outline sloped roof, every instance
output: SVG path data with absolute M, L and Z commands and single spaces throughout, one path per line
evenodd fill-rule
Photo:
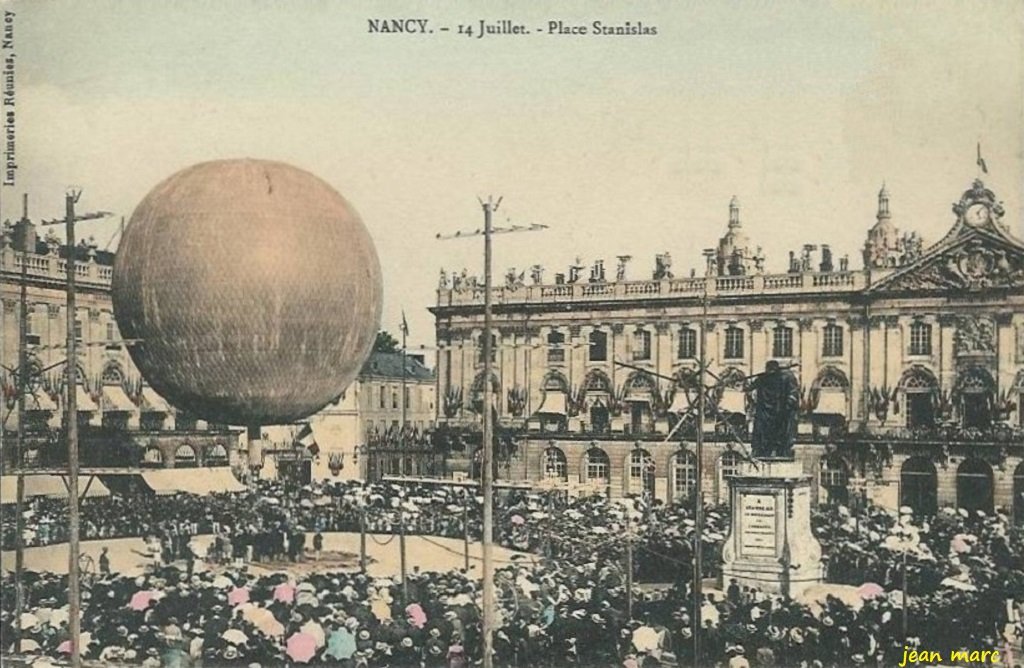
M 398 380 L 403 379 L 402 361 L 403 357 L 402 353 L 373 352 L 363 366 L 359 377 L 387 378 Z M 405 356 L 406 367 L 404 377 L 408 380 L 433 381 L 434 377 L 434 371 L 428 368 L 413 357 Z

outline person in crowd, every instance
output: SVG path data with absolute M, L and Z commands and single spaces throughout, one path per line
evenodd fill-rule
M 496 575 L 499 624 L 495 638 L 496 666 L 642 666 L 674 657 L 678 665 L 771 665 L 802 666 L 897 665 L 903 655 L 902 610 L 903 558 L 909 595 L 908 619 L 915 646 L 943 652 L 964 647 L 1008 647 L 1019 656 L 1024 579 L 1024 540 L 1006 514 L 943 510 L 931 517 L 899 516 L 871 506 L 854 511 L 841 506 L 820 507 L 812 517 L 813 530 L 829 559 L 831 584 L 876 583 L 886 593 L 856 600 L 831 596 L 810 603 L 762 593 L 730 581 L 725 592 L 706 592 L 701 605 L 701 656 L 693 656 L 692 562 L 693 510 L 691 503 L 665 504 L 639 498 L 564 498 L 556 495 L 509 492 L 495 500 L 495 540 L 536 556 L 502 565 Z M 245 493 L 202 496 L 114 496 L 83 501 L 81 510 L 99 537 L 161 536 L 171 555 L 134 577 L 103 572 L 83 581 L 83 656 L 93 661 L 153 665 L 282 665 L 288 660 L 288 639 L 299 632 L 324 635 L 310 663 L 381 668 L 406 664 L 469 666 L 483 653 L 478 584 L 465 571 L 414 572 L 409 579 L 410 600 L 403 600 L 399 581 L 331 570 L 291 576 L 248 567 L 246 549 L 253 547 L 253 560 L 301 556 L 305 527 L 323 526 L 332 531 L 358 531 L 362 513 L 370 532 L 394 535 L 405 520 L 407 532 L 462 538 L 464 493 L 457 488 L 353 483 L 299 485 L 263 480 Z M 26 573 L 26 617 L 17 620 L 25 638 L 34 642 L 40 653 L 59 658 L 66 635 L 67 577 L 46 573 Z M 185 551 L 192 536 L 213 533 L 215 524 L 235 561 L 196 571 Z M 714 577 L 729 519 L 728 508 L 708 505 L 702 551 L 705 575 Z M 66 507 L 60 500 L 34 500 L 35 518 L 54 527 L 44 538 L 52 543 L 62 540 Z M 634 582 L 671 581 L 668 590 L 633 589 L 630 617 L 623 536 L 627 526 L 634 530 Z M 15 622 L 11 573 L 0 582 L 0 637 L 6 645 Z M 481 535 L 481 502 L 469 497 L 469 534 Z M 276 592 L 283 583 L 297 591 L 292 603 Z M 14 529 L 8 513 L 3 515 L 5 541 Z M 398 515 L 399 499 L 419 510 Z M 316 531 L 314 552 L 322 548 L 323 533 Z

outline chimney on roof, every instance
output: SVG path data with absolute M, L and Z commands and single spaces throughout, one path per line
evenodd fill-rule
M 37 235 L 34 224 L 28 219 L 28 196 L 26 192 L 23 196 L 23 214 L 21 219 L 16 222 L 13 228 L 13 233 L 12 244 L 14 249 L 19 252 L 36 253 L 37 239 Z

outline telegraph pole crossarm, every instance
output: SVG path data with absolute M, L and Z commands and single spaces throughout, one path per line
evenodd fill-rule
M 493 488 L 494 426 L 493 421 L 496 416 L 492 401 L 492 270 L 492 245 L 491 240 L 493 235 L 546 230 L 546 225 L 536 223 L 525 226 L 513 225 L 506 227 L 494 227 L 492 221 L 493 215 L 501 205 L 502 197 L 496 202 L 490 196 L 486 201 L 478 197 L 484 216 L 484 228 L 471 231 L 460 231 L 449 235 L 437 234 L 437 240 L 448 240 L 484 236 L 484 320 L 482 349 L 484 366 L 483 370 L 482 471 L 483 517 L 482 552 L 483 608 L 483 668 L 493 668 L 493 638 L 495 622 L 495 605 L 493 549 Z

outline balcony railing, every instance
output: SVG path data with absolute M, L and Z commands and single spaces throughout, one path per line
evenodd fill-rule
M 596 301 L 650 299 L 677 299 L 681 297 L 700 297 L 706 290 L 709 295 L 721 294 L 731 296 L 797 293 L 833 293 L 856 292 L 868 286 L 868 274 L 863 271 L 836 272 L 735 276 L 693 277 L 656 280 L 540 285 L 501 286 L 493 288 L 492 296 L 495 304 L 519 304 L 561 301 Z M 483 303 L 483 290 L 477 286 L 468 286 L 459 289 L 443 288 L 438 290 L 438 306 L 445 306 Z
M 66 275 L 67 260 L 53 255 L 47 255 L 29 254 L 26 259 L 26 274 L 31 278 L 37 279 L 42 278 L 63 281 Z M 112 267 L 91 262 L 75 261 L 75 278 L 82 283 L 104 285 L 109 286 L 112 280 Z M 0 250 L 0 273 L 20 274 L 22 267 L 22 254 L 9 247 Z

